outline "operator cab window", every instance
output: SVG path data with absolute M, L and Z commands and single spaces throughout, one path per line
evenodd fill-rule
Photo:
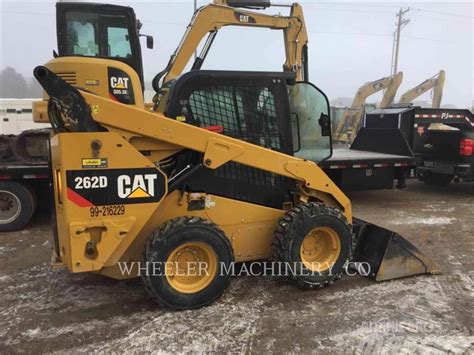
M 112 57 L 117 57 L 126 58 L 132 55 L 129 32 L 128 31 L 126 19 L 122 17 L 105 17 L 103 23 L 107 29 L 106 33 L 108 46 L 107 47 L 107 56 Z
M 191 118 L 191 122 L 202 127 L 217 125 L 223 127 L 223 134 L 268 148 L 281 151 L 282 147 L 277 117 L 275 98 L 273 93 L 268 87 L 242 84 L 238 86 L 212 86 L 193 91 L 189 98 L 189 103 Z
M 67 42 L 68 46 L 67 48 L 68 54 L 72 55 L 95 56 L 99 56 L 98 25 L 98 15 L 96 14 L 71 12 L 66 14 L 67 24 Z
M 131 57 L 132 53 L 129 30 L 128 30 L 126 17 L 120 16 L 101 16 L 99 22 L 99 15 L 95 13 L 79 12 L 69 12 L 66 14 L 67 28 L 67 55 L 77 55 L 98 57 L 127 58 Z

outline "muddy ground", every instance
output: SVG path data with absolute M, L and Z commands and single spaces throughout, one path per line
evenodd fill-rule
M 443 352 L 474 353 L 474 184 L 454 185 L 441 189 L 431 188 L 412 181 L 405 190 L 363 192 L 351 194 L 356 216 L 397 231 L 438 261 L 443 274 L 435 276 L 421 276 L 379 284 L 361 277 L 345 277 L 331 287 L 315 291 L 301 291 L 270 278 L 258 277 L 242 277 L 233 279 L 229 290 L 214 304 L 204 309 L 180 312 L 159 308 L 146 297 L 139 281 L 116 281 L 90 274 L 70 274 L 64 271 L 54 272 L 49 269 L 51 234 L 47 216 L 38 216 L 24 231 L 0 234 L 0 353 L 13 352 L 106 352 L 245 351 L 279 351 L 342 353 L 384 353 Z

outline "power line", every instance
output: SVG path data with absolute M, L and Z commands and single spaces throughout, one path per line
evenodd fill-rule
M 353 9 L 345 8 L 347 9 L 341 8 L 333 8 L 321 7 L 320 8 L 318 4 L 305 4 L 305 11 L 310 10 L 328 11 L 332 11 L 339 12 L 337 11 L 348 12 L 352 12 L 368 14 L 392 14 L 392 12 L 386 11 L 371 11 L 365 10 Z
M 381 13 L 393 13 L 389 11 L 377 11 L 361 10 L 360 7 L 368 7 L 385 9 L 389 9 L 398 8 L 398 6 L 394 5 L 367 4 L 350 5 L 338 3 L 330 3 L 335 6 L 330 8 L 326 7 L 319 7 L 319 4 L 305 3 L 305 8 L 312 7 L 324 11 L 346 11 L 362 13 L 368 13 L 372 14 Z M 441 15 L 461 18 L 465 18 L 470 20 L 474 20 L 474 17 L 468 15 L 456 14 L 447 12 L 410 7 L 411 10 L 417 11 L 437 14 Z M 349 7 L 357 7 L 357 9 L 351 8 Z M 345 7 L 347 8 L 340 8 Z
M 474 19 L 474 17 L 466 15 L 456 14 L 439 11 L 431 10 L 416 8 L 411 8 L 412 10 L 431 13 L 442 15 L 455 17 L 466 18 L 472 20 Z
M 420 37 L 408 35 L 404 36 L 411 39 L 419 40 L 432 41 L 437 42 L 450 43 L 450 44 L 463 45 L 464 47 L 464 44 L 460 42 L 444 40 L 432 38 Z
M 325 34 L 344 35 L 354 35 L 369 36 L 373 36 L 382 37 L 393 36 L 390 34 L 381 34 L 369 33 L 349 32 L 339 32 L 319 31 L 308 31 L 309 33 L 314 34 Z
M 56 14 L 52 13 L 32 12 L 20 11 L 19 11 L 2 11 L 2 14 L 12 14 L 29 15 L 35 15 L 35 16 L 39 15 L 44 16 L 42 15 L 53 16 Z

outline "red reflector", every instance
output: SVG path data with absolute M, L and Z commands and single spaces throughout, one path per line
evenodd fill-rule
M 12 177 L 8 175 L 0 175 L 0 180 L 10 180 Z
M 463 156 L 472 156 L 473 152 L 473 148 L 474 142 L 472 139 L 466 138 L 462 138 L 460 142 L 460 155 Z
M 210 131 L 218 133 L 223 133 L 224 129 L 225 128 L 221 125 L 210 125 L 212 126 L 201 127 L 203 128 Z

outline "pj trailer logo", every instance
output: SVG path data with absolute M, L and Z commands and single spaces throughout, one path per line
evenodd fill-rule
M 66 171 L 67 185 L 67 198 L 78 206 L 82 207 L 101 206 L 119 204 L 133 204 L 159 202 L 165 193 L 165 188 L 166 180 L 163 174 L 159 170 L 152 168 L 143 168 L 139 169 L 77 170 Z

